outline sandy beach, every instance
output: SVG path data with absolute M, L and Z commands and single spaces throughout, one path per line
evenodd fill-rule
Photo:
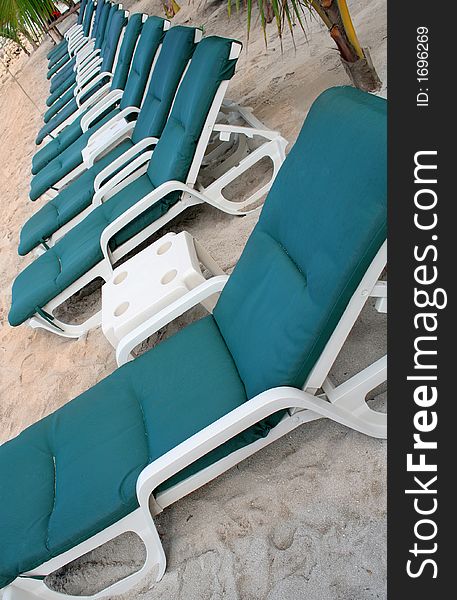
M 385 600 L 386 591 L 386 444 L 322 419 L 300 428 L 164 511 L 157 520 L 168 560 L 168 569 L 161 583 L 145 580 L 124 598 L 186 600 Z M 12 329 L 7 322 L 13 278 L 33 259 L 17 256 L 20 226 L 42 205 L 28 200 L 35 135 L 42 124 L 49 87 L 46 55 L 52 45 L 48 39 L 29 57 L 22 55 L 10 67 L 16 78 L 2 77 L 0 85 L 0 204 L 3 224 L 0 228 L 0 443 L 12 438 L 29 425 L 52 412 L 115 370 L 115 353 L 98 328 L 79 340 L 69 340 L 23 326 Z M 235 14 L 228 20 L 225 1 L 186 1 L 172 23 L 203 26 L 206 34 L 230 35 L 246 44 L 227 95 L 241 105 L 252 107 L 255 115 L 270 128 L 279 130 L 292 146 L 312 102 L 327 87 L 349 83 L 347 76 L 326 30 L 316 21 L 309 20 L 306 39 L 296 26 L 295 43 L 286 34 L 282 51 L 273 24 L 269 25 L 267 50 L 256 19 L 247 46 L 245 16 Z M 48 580 L 54 588 L 75 594 L 89 594 L 139 567 L 143 556 L 142 546 L 133 535 L 127 535 L 81 559 Z M 227 273 L 231 272 L 258 217 L 258 212 L 241 218 L 223 214 L 210 207 L 197 207 L 175 220 L 167 230 L 178 232 L 185 229 L 198 238 Z M 369 302 L 336 364 L 332 376 L 339 383 L 386 352 L 386 320 Z M 369 47 L 372 59 L 383 84 L 381 95 L 387 96 L 386 47 L 386 1 L 351 0 L 349 6 L 362 46 Z M 161 3 L 156 0 L 124 1 L 125 9 L 163 15 Z M 193 311 L 148 342 L 148 347 L 202 314 Z M 385 388 L 380 388 L 372 401 L 379 407 L 386 405 Z M 98 303 L 97 293 L 81 299 L 89 307 Z M 67 309 L 70 313 L 78 307 L 73 302 Z

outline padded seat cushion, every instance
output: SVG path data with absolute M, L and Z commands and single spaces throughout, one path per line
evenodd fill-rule
M 138 201 L 154 189 L 148 177 L 144 175 L 131 183 L 106 202 L 92 211 L 86 218 L 72 229 L 52 247 L 36 259 L 19 274 L 13 284 L 12 295 L 12 304 L 9 314 L 10 325 L 19 325 L 34 314 L 38 307 L 43 308 L 48 302 L 98 263 L 102 258 L 100 243 L 100 236 L 105 227 Z M 171 202 L 176 200 L 165 199 L 155 205 L 115 236 L 112 245 L 113 249 L 158 218 L 167 211 Z
M 69 89 L 64 90 L 61 96 L 59 93 L 59 96 L 46 111 L 44 117 L 44 122 L 47 123 L 69 102 L 74 98 L 74 90 L 76 86 L 75 82 L 70 80 L 68 83 Z
M 193 324 L 134 361 L 121 368 L 92 388 L 47 417 L 27 429 L 16 438 L 0 447 L 0 475 L 2 483 L 0 490 L 0 526 L 2 542 L 0 546 L 0 589 L 12 581 L 20 574 L 35 567 L 86 539 L 130 513 L 138 506 L 135 487 L 138 475 L 145 466 L 178 444 L 246 401 L 244 388 L 232 359 L 213 319 L 209 316 Z
M 36 152 L 32 160 L 32 174 L 35 175 L 57 156 L 67 148 L 82 135 L 81 122 L 82 116 L 80 116 L 67 126 L 52 140 L 46 144 L 43 148 Z M 90 131 L 94 132 L 106 122 L 120 112 L 119 108 L 114 108 L 105 116 L 99 121 L 90 127 Z
M 47 79 L 51 81 L 51 88 L 50 86 L 51 93 L 55 89 L 72 70 L 76 63 L 76 58 L 74 57 L 70 58 L 69 54 L 65 54 L 61 59 L 54 63 L 52 67 L 48 70 L 47 75 Z
M 125 140 L 115 148 L 99 160 L 89 169 L 84 172 L 42 207 L 26 221 L 21 231 L 18 251 L 20 255 L 25 255 L 51 236 L 60 228 L 84 210 L 91 204 L 94 194 L 94 182 L 97 175 L 116 158 L 131 148 L 133 144 L 130 140 Z M 51 162 L 52 164 L 61 157 Z
M 36 145 L 41 144 L 45 137 L 53 132 L 58 126 L 66 121 L 78 108 L 78 106 L 75 98 L 73 98 L 51 119 L 41 128 L 37 136 L 35 141 Z
M 298 138 L 273 184 L 258 222 L 215 308 L 214 316 L 235 361 L 250 397 L 270 388 L 285 385 L 302 387 L 368 267 L 386 238 L 387 162 L 386 101 L 350 87 L 327 89 L 313 104 Z
M 69 77 L 63 81 L 61 85 L 57 87 L 57 89 L 49 95 L 46 101 L 46 106 L 51 107 L 70 87 L 73 90 L 76 83 L 76 74 L 74 73 L 69 75 Z M 45 122 L 50 119 L 46 119 L 46 115 L 45 114 Z
M 61 42 L 48 53 L 47 57 L 49 61 L 48 66 L 48 70 L 57 62 L 67 54 L 68 50 L 68 41 L 64 38 Z
M 94 128 L 82 133 L 76 140 L 53 159 L 36 174 L 32 179 L 30 193 L 30 199 L 35 200 L 70 173 L 77 167 L 83 163 L 82 152 L 86 146 L 91 135 L 95 132 L 98 127 L 96 125 Z M 120 153 L 116 153 L 112 155 L 115 159 Z M 125 146 L 122 142 L 119 146 Z M 108 120 L 106 117 L 103 122 Z

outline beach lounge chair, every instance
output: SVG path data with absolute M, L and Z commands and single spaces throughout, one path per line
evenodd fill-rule
M 149 149 L 146 159 L 164 129 L 175 94 L 184 72 L 192 56 L 196 44 L 201 38 L 201 29 L 178 26 L 169 30 L 164 38 L 161 51 L 155 64 L 146 95 L 140 112 L 134 107 L 127 107 L 117 114 L 94 133 L 89 130 L 39 172 L 34 181 L 49 182 L 49 174 L 54 176 L 56 168 L 65 169 L 69 172 L 67 180 L 75 179 L 39 210 L 24 224 L 20 235 L 19 254 L 25 254 L 45 241 L 45 248 L 53 245 L 58 231 L 60 238 L 64 232 L 60 230 L 73 220 L 83 218 L 82 212 L 90 207 L 94 194 L 94 183 L 98 175 L 110 164 L 126 165 L 140 154 Z M 83 158 L 83 153 L 90 150 L 90 155 L 85 160 L 94 164 L 89 168 Z M 72 223 L 68 229 L 76 223 Z
M 111 73 L 116 57 L 121 33 L 124 29 L 126 22 L 126 14 L 114 5 L 110 8 L 110 16 L 106 30 L 107 34 L 102 38 L 106 44 L 106 53 L 103 60 L 95 55 L 92 62 L 89 54 L 88 62 L 84 61 L 81 70 L 77 64 L 77 73 L 71 73 L 64 81 L 62 85 L 70 87 L 54 103 L 46 112 L 44 118 L 45 123 L 39 132 L 35 141 L 39 145 L 48 135 L 53 134 L 58 127 L 62 128 L 69 120 L 74 118 L 74 113 L 83 110 L 85 106 L 89 106 L 100 97 L 100 93 L 93 99 L 94 92 L 100 87 L 93 80 L 100 72 L 100 67 L 104 67 L 106 73 Z
M 77 19 L 76 23 L 69 28 L 65 33 L 63 39 L 50 50 L 47 55 L 49 62 L 49 67 L 62 58 L 67 53 L 68 45 L 68 40 L 73 36 L 83 31 L 83 23 L 88 3 L 88 0 L 81 0 Z
M 97 277 L 106 281 L 112 272 L 112 260 L 116 261 L 145 241 L 155 232 L 190 206 L 206 203 L 229 214 L 244 215 L 248 207 L 259 200 L 268 189 L 284 159 L 285 140 L 276 132 L 256 130 L 235 125 L 216 123 L 228 83 L 233 74 L 241 47 L 239 43 L 217 37 L 207 37 L 199 43 L 174 100 L 173 107 L 154 151 L 145 151 L 146 147 L 157 143 L 155 138 L 145 138 L 129 151 L 129 164 L 124 167 L 125 157 L 115 160 L 97 175 L 95 186 L 99 191 L 85 212 L 73 216 L 78 223 L 68 222 L 69 230 L 21 273 L 13 284 L 13 297 L 9 318 L 10 324 L 15 326 L 27 321 L 31 327 L 43 327 L 54 333 L 68 337 L 79 337 L 89 329 L 100 324 L 100 311 L 82 323 L 75 325 L 65 324 L 53 315 L 55 308 Z M 194 187 L 210 141 L 215 134 L 225 137 L 236 136 L 265 137 L 268 141 L 241 159 L 236 155 L 236 164 L 200 191 Z M 266 183 L 241 202 L 232 202 L 224 197 L 224 187 L 265 157 L 270 158 L 273 164 L 272 175 Z M 107 226 L 132 207 L 142 198 L 151 204 L 149 208 L 110 241 L 110 251 L 102 250 L 100 241 Z M 59 211 L 72 211 L 74 201 L 79 211 L 82 198 L 73 193 Z M 56 209 L 50 204 L 49 220 L 54 224 Z M 112 177 L 102 187 L 98 187 L 108 176 Z
M 92 11 L 86 10 L 86 15 L 84 19 L 84 33 L 80 32 L 71 38 L 68 45 L 67 52 L 59 61 L 51 61 L 52 64 L 48 65 L 47 79 L 55 79 L 57 82 L 63 74 L 67 74 L 74 68 L 77 52 L 90 52 L 93 48 L 95 39 L 101 28 L 104 28 L 106 24 L 106 4 L 110 3 L 104 0 L 100 0 L 97 4 L 92 4 Z
M 127 23 L 128 13 L 120 9 L 116 5 L 112 5 L 104 32 L 101 46 L 99 51 L 95 51 L 87 56 L 84 60 L 77 60 L 75 71 L 71 74 L 51 93 L 46 102 L 49 107 L 43 119 L 47 122 L 75 96 L 82 102 L 87 90 L 91 88 L 93 80 L 100 72 L 112 73 L 116 65 L 118 51 L 121 45 L 125 27 Z
M 313 105 L 301 132 L 268 197 L 259 220 L 234 271 L 223 290 L 212 314 L 192 324 L 158 345 L 0 447 L 0 531 L 0 587 L 4 587 L 4 600 L 62 599 L 68 596 L 49 590 L 42 577 L 125 532 L 134 531 L 146 545 L 147 557 L 142 569 L 93 595 L 94 600 L 125 592 L 147 575 L 159 581 L 166 569 L 166 557 L 152 516 L 298 426 L 322 416 L 374 437 L 386 437 L 386 415 L 374 411 L 366 404 L 366 394 L 385 380 L 385 359 L 381 359 L 336 388 L 329 383 L 328 374 L 349 332 L 376 283 L 385 263 L 386 215 L 386 100 L 347 87 L 328 90 Z
M 81 136 L 39 171 L 32 179 L 29 196 L 31 200 L 35 200 L 52 188 L 53 195 L 91 167 L 97 159 L 103 158 L 103 164 L 108 164 L 120 155 L 116 149 L 123 140 L 132 137 L 136 144 L 145 137 L 159 137 L 161 132 L 183 73 L 192 55 L 195 43 L 201 39 L 202 33 L 200 29 L 180 27 L 169 29 L 165 35 L 160 52 L 151 75 L 147 92 L 140 111 L 135 107 L 126 107 L 122 116 L 116 115 L 116 125 L 111 121 L 95 132 L 87 132 L 82 138 Z M 153 119 L 151 113 L 159 111 L 160 116 Z M 100 162 L 92 171 L 94 173 L 102 167 Z M 111 149 L 110 155 L 105 154 Z
M 94 0 L 84 0 L 81 4 L 81 9 L 78 16 L 77 22 L 66 31 L 62 40 L 48 52 L 47 56 L 48 60 L 48 70 L 61 60 L 69 56 L 69 50 L 75 43 L 90 37 L 93 24 L 96 4 Z
M 91 106 L 82 106 L 74 113 L 75 119 L 69 124 L 63 127 L 52 139 L 48 136 L 48 142 L 34 156 L 32 162 L 32 173 L 36 174 L 82 135 L 89 136 L 104 123 L 130 109 L 129 118 L 134 118 L 134 109 L 138 109 L 141 105 L 154 61 L 158 55 L 158 51 L 161 45 L 164 33 L 170 26 L 169 21 L 153 16 L 135 14 L 130 16 L 122 43 L 112 79 L 109 74 L 100 74 L 99 76 L 104 85 L 91 96 Z M 141 31 L 140 39 L 136 39 Z M 105 79 L 109 79 L 108 83 L 104 83 Z

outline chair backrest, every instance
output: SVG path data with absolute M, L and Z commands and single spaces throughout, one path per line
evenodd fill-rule
M 152 184 L 156 187 L 169 180 L 185 181 L 193 160 L 197 144 L 213 102 L 220 85 L 223 81 L 230 80 L 234 73 L 237 59 L 230 59 L 233 40 L 215 36 L 205 38 L 198 44 L 188 68 L 183 78 L 176 95 L 171 112 L 152 156 L 147 172 Z
M 108 2 L 105 2 L 102 7 L 98 21 L 95 36 L 95 49 L 100 49 L 103 43 L 105 33 L 109 17 L 111 13 L 117 10 L 117 6 L 113 5 Z
M 119 45 L 121 34 L 128 21 L 127 14 L 122 10 L 116 9 L 110 16 L 105 33 L 104 40 L 101 50 L 102 57 L 101 72 L 112 72 L 114 63 Z
M 77 22 L 78 25 L 81 25 L 83 22 L 86 6 L 88 2 L 88 0 L 81 0 L 79 10 Z
M 93 0 L 88 0 L 86 8 L 83 19 L 82 28 L 84 37 L 88 37 L 91 30 L 92 19 L 95 10 L 96 14 L 95 6 Z M 95 29 L 95 16 L 94 19 L 94 25 L 93 29 Z
M 301 387 L 325 346 L 368 267 L 386 238 L 386 178 L 387 174 L 386 101 L 350 87 L 328 89 L 317 99 L 310 110 L 297 141 L 283 165 L 270 191 L 259 220 L 214 310 L 214 317 L 233 357 L 249 398 L 267 389 L 284 385 Z
M 136 47 L 122 98 L 120 105 L 121 110 L 130 106 L 140 107 L 146 85 L 148 81 L 152 63 L 159 47 L 163 39 L 165 26 L 168 22 L 161 18 L 154 16 L 150 16 L 143 25 L 142 31 Z
M 111 84 L 111 89 L 116 89 L 123 90 L 126 84 L 129 70 L 137 42 L 143 26 L 143 14 L 139 13 L 135 13 L 128 19 L 118 56 Z
M 192 27 L 176 26 L 168 30 L 163 40 L 161 50 L 153 69 L 148 88 L 132 136 L 132 141 L 136 143 L 147 137 L 160 137 L 168 117 L 175 94 L 184 72 L 193 54 L 195 46 L 196 29 Z

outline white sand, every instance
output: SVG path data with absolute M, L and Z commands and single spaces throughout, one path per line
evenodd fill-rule
M 168 571 L 160 584 L 145 581 L 125 598 L 281 600 L 365 600 L 386 597 L 385 582 L 385 444 L 321 420 L 301 428 L 165 511 L 158 520 L 168 558 Z M 31 260 L 17 256 L 19 227 L 39 207 L 27 200 L 35 136 L 41 124 L 48 90 L 45 56 L 51 44 L 47 42 L 29 58 L 23 57 L 11 66 L 24 88 L 34 97 L 38 111 L 10 78 L 0 86 L 0 197 L 2 216 L 0 235 L 0 441 L 7 440 L 115 370 L 114 352 L 97 329 L 78 341 L 65 340 L 42 331 L 35 332 L 24 326 L 13 329 L 7 324 L 11 284 L 16 274 Z M 243 53 L 228 96 L 253 108 L 256 115 L 270 127 L 278 129 L 292 144 L 314 98 L 327 87 L 348 82 L 328 34 L 316 23 L 310 24 L 307 42 L 297 29 L 295 51 L 288 35 L 282 55 L 272 25 L 269 29 L 269 47 L 266 51 L 257 24 L 254 28 L 248 51 Z M 236 218 L 223 215 L 210 208 L 197 208 L 174 223 L 172 230 L 188 229 L 203 242 L 225 270 L 231 271 L 258 216 Z M 73 593 L 87 593 L 135 568 L 143 553 L 138 541 L 128 536 L 100 550 L 53 579 L 53 585 Z M 339 381 L 385 351 L 385 320 L 369 307 L 356 327 L 333 375 Z M 386 1 L 351 0 L 350 7 L 363 46 L 370 46 L 372 58 L 386 89 Z M 226 21 L 224 2 L 195 1 L 178 12 L 175 22 L 204 26 L 207 34 L 229 35 L 245 41 L 245 26 L 242 16 Z M 159 1 L 127 2 L 125 8 L 160 14 Z M 182 326 L 183 320 L 166 331 Z M 376 402 L 384 402 L 382 392 Z

